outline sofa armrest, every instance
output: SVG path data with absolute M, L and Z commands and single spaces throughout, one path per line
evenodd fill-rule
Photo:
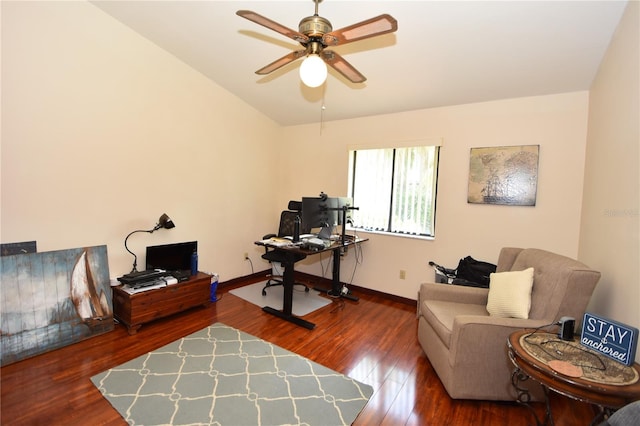
M 514 332 L 524 329 L 531 329 L 531 331 L 549 324 L 549 320 L 542 320 L 507 318 L 484 316 L 460 315 L 455 318 L 452 333 L 450 346 L 451 350 L 451 361 L 455 365 L 457 358 L 470 356 L 478 358 L 490 363 L 506 351 L 508 336 Z
M 472 287 L 438 283 L 423 283 L 420 288 L 418 304 L 426 300 L 434 300 L 447 301 L 480 305 L 486 305 L 488 298 L 488 289 L 484 288 Z

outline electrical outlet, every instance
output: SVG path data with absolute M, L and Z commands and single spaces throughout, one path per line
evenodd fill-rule
M 248 260 L 249 259 L 248 252 L 245 252 L 244 255 L 244 260 Z
M 400 279 L 405 279 L 406 277 L 406 271 L 404 270 L 400 270 L 399 275 Z

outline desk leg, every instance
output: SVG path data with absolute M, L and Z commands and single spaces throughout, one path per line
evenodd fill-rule
M 292 316 L 292 311 L 294 283 L 294 263 L 286 263 L 283 274 L 283 285 L 284 289 L 283 302 L 283 307 L 282 312 L 287 315 Z
M 332 281 L 332 286 L 331 290 L 327 290 L 319 287 L 315 287 L 314 290 L 326 293 L 331 296 L 336 297 L 342 297 L 349 300 L 359 302 L 359 298 L 353 295 L 349 292 L 346 294 L 342 294 L 342 285 L 340 279 L 340 273 L 341 251 L 342 247 L 337 247 L 332 250 L 333 256 Z
M 292 310 L 294 279 L 294 262 L 288 262 L 284 264 L 283 284 L 284 290 L 283 307 L 282 311 L 277 310 L 269 306 L 263 307 L 263 311 L 271 314 L 308 329 L 313 329 L 316 325 L 292 314 Z
M 542 385 L 545 397 L 546 411 L 544 420 L 541 422 L 534 409 L 530 404 L 531 398 L 528 388 L 520 386 L 520 383 L 528 380 L 531 378 L 526 374 L 524 373 L 517 367 L 512 374 L 511 382 L 517 393 L 517 402 L 529 409 L 535 420 L 537 426 L 542 426 L 547 425 L 554 426 L 554 423 L 551 411 L 551 407 L 549 397 L 549 391 L 546 386 Z

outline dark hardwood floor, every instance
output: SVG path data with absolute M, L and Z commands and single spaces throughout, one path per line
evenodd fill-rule
M 414 306 L 382 295 L 369 292 L 359 292 L 360 302 L 336 301 L 304 318 L 317 324 L 315 330 L 307 330 L 263 312 L 260 308 L 228 293 L 228 289 L 258 281 L 254 276 L 220 288 L 220 300 L 206 308 L 198 308 L 144 325 L 136 335 L 129 336 L 122 325 L 116 325 L 115 331 L 48 353 L 1 368 L 1 423 L 8 425 L 125 425 L 124 421 L 90 382 L 90 377 L 216 322 L 220 322 L 264 339 L 374 387 L 374 394 L 354 424 L 359 425 L 498 425 L 512 426 L 535 424 L 527 408 L 514 403 L 452 400 L 448 396 L 417 342 L 417 323 Z M 592 420 L 593 412 L 590 406 L 552 393 L 551 400 L 556 426 L 587 425 Z M 537 403 L 534 409 L 541 417 L 544 411 L 543 404 Z

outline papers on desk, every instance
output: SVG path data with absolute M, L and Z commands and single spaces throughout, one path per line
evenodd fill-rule
M 274 247 L 286 247 L 299 246 L 315 250 L 320 250 L 329 248 L 340 240 L 326 240 L 318 238 L 315 234 L 304 234 L 300 236 L 300 241 L 296 243 L 292 242 L 292 237 L 287 236 L 285 237 L 274 237 L 258 241 L 255 243 L 262 245 Z
M 167 282 L 161 282 L 163 283 L 159 283 L 152 285 L 136 288 L 131 287 L 125 284 L 122 288 L 123 291 L 129 294 L 134 294 L 142 292 L 160 288 L 167 286 Z
M 272 238 L 261 240 L 260 243 L 265 245 L 277 247 L 280 247 L 293 245 L 293 243 L 290 239 L 276 237 L 272 237 Z

